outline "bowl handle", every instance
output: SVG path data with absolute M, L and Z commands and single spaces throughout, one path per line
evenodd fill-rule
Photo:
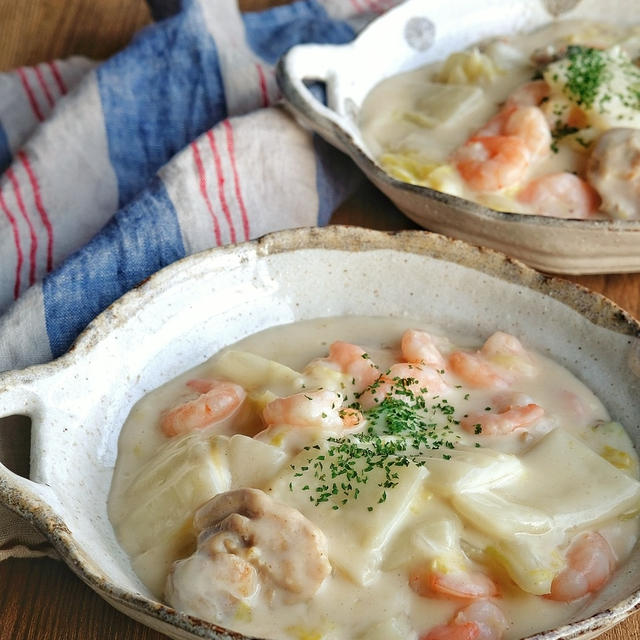
M 320 102 L 305 85 L 305 81 L 319 81 L 327 84 L 328 94 L 331 90 L 332 70 L 340 57 L 344 55 L 345 45 L 301 45 L 291 48 L 279 61 L 276 68 L 276 76 L 279 87 L 288 105 L 297 119 L 307 126 L 317 131 L 320 135 L 342 151 L 347 153 L 347 148 L 341 139 L 341 134 L 348 125 L 343 117 Z
M 51 488 L 23 477 L 11 471 L 0 460 L 0 501 L 8 508 L 23 516 L 42 515 L 42 511 L 51 512 L 51 507 L 58 502 Z M 9 372 L 0 377 L 0 418 L 16 415 L 24 415 L 31 418 L 32 442 L 34 433 L 38 431 L 43 411 L 44 404 L 39 393 L 35 389 L 36 376 L 30 375 L 31 369 L 29 373 L 25 371 L 15 372 Z M 43 381 L 39 378 L 38 383 Z

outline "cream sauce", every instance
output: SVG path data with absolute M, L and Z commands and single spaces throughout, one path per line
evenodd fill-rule
M 598 108 L 582 109 L 583 120 L 568 134 L 566 119 L 571 108 L 577 106 L 566 96 L 571 94 L 558 78 L 566 69 L 555 69 L 552 57 L 573 44 L 621 52 L 627 61 L 637 61 L 640 51 L 640 27 L 616 26 L 574 21 L 558 21 L 532 32 L 507 36 L 480 43 L 466 51 L 452 54 L 448 59 L 385 79 L 371 90 L 361 106 L 359 124 L 365 143 L 379 164 L 394 177 L 472 200 L 501 211 L 575 217 L 588 217 L 569 212 L 562 213 L 559 206 L 538 210 L 535 203 L 525 202 L 517 195 L 532 179 L 559 172 L 574 173 L 589 182 L 586 172 L 587 161 L 596 138 L 611 127 L 637 127 L 640 123 L 640 103 L 628 109 L 620 104 L 613 104 L 620 92 L 612 91 L 613 99 L 605 109 L 612 112 L 603 118 Z M 505 102 L 516 90 L 536 78 L 544 77 L 552 86 L 552 96 L 535 102 L 544 113 L 552 139 L 545 149 L 546 153 L 532 158 L 525 173 L 500 189 L 473 189 L 458 170 L 457 156 L 467 140 L 503 108 Z M 603 210 L 590 212 L 590 217 L 640 217 L 640 211 Z M 549 65 L 540 61 L 549 58 Z
M 109 514 L 122 547 L 131 555 L 134 570 L 157 597 L 161 598 L 173 561 L 190 556 L 196 547 L 193 513 L 217 493 L 252 486 L 295 509 L 326 534 L 332 571 L 311 599 L 293 603 L 276 592 L 239 603 L 230 614 L 217 617 L 205 595 L 212 582 L 204 561 L 198 572 L 198 553 L 190 560 L 187 591 L 172 597 L 172 602 L 186 611 L 248 635 L 271 638 L 345 640 L 363 637 L 385 640 L 415 638 L 438 623 L 446 623 L 462 605 L 459 600 L 422 597 L 408 586 L 410 568 L 426 561 L 465 557 L 474 567 L 490 561 L 519 565 L 516 538 L 525 540 L 523 550 L 534 555 L 543 547 L 528 546 L 522 523 L 543 532 L 544 551 L 563 549 L 574 532 L 584 529 L 602 531 L 622 563 L 638 537 L 638 518 L 627 514 L 640 506 L 637 456 L 625 431 L 610 420 L 601 402 L 579 380 L 550 359 L 528 351 L 523 375 L 515 376 L 516 382 L 502 392 L 454 385 L 459 380 L 447 371 L 452 388 L 443 394 L 457 418 L 496 404 L 496 396 L 508 392 L 544 407 L 545 415 L 533 427 L 494 437 L 468 433 L 454 426 L 453 447 L 430 452 L 425 468 L 411 465 L 401 470 L 397 487 L 388 489 L 387 501 L 378 504 L 380 489 L 372 482 L 363 486 L 359 502 L 352 499 L 332 510 L 332 499 L 315 507 L 303 485 L 316 482 L 309 473 L 297 478 L 307 453 L 298 453 L 304 444 L 322 443 L 327 434 L 311 428 L 293 427 L 296 433 L 304 432 L 303 444 L 291 448 L 289 439 L 247 437 L 263 429 L 255 410 L 271 398 L 299 391 L 300 381 L 310 393 L 313 378 L 303 372 L 310 361 L 326 355 L 333 341 L 343 340 L 360 345 L 383 371 L 400 357 L 400 339 L 408 326 L 419 327 L 438 337 L 442 331 L 403 319 L 346 317 L 315 320 L 277 327 L 252 335 L 142 398 L 133 408 L 120 436 L 118 457 L 109 500 Z M 158 425 L 163 411 L 193 397 L 185 384 L 192 379 L 224 377 L 245 380 L 249 395 L 245 414 L 185 436 L 166 438 Z M 519 638 L 566 622 L 585 600 L 562 604 L 518 589 L 508 577 L 500 581 L 501 596 L 496 602 L 507 618 L 506 640 Z M 479 348 L 477 338 L 449 334 L 435 341 L 444 356 L 459 348 Z M 514 567 L 511 578 L 527 582 L 531 577 Z M 238 352 L 254 354 L 267 360 L 243 361 Z M 447 425 L 444 413 L 434 411 L 434 421 Z M 573 487 L 564 474 L 565 468 L 575 475 Z M 327 374 L 323 386 L 329 386 L 338 379 Z M 618 464 L 619 469 L 604 461 L 601 454 Z M 246 435 L 231 435 L 239 426 Z

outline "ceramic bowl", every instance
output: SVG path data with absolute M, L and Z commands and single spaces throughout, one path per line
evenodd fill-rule
M 640 221 L 604 220 L 576 220 L 498 212 L 464 199 L 394 179 L 377 164 L 358 128 L 359 109 L 370 90 L 384 78 L 445 58 L 451 52 L 463 49 L 484 38 L 529 30 L 554 20 L 581 18 L 607 22 L 626 21 L 637 13 L 634 0 L 493 0 L 407 0 L 371 23 L 352 43 L 345 45 L 302 45 L 292 48 L 279 62 L 277 76 L 285 101 L 298 119 L 350 156 L 371 181 L 410 218 L 427 229 L 505 252 L 537 268 L 554 273 L 576 274 L 640 272 Z M 315 81 L 326 84 L 327 106 L 316 99 L 307 86 Z
M 636 444 L 640 436 L 640 325 L 611 302 L 576 285 L 541 274 L 501 254 L 438 235 L 415 230 L 393 234 L 354 228 L 331 227 L 280 232 L 250 243 L 200 253 L 169 266 L 115 303 L 96 319 L 67 354 L 54 362 L 0 375 L 0 416 L 23 414 L 32 419 L 31 478 L 26 480 L 0 465 L 0 502 L 29 520 L 46 535 L 64 560 L 86 583 L 119 610 L 173 638 L 221 638 L 242 637 L 156 602 L 136 577 L 108 522 L 106 507 L 120 428 L 134 403 L 147 392 L 208 358 L 222 347 L 267 327 L 309 318 L 345 315 L 410 316 L 482 339 L 498 328 L 519 335 L 532 347 L 549 354 L 576 374 L 602 398 L 613 417 L 629 427 Z M 565 627 L 533 636 L 537 639 L 592 638 L 640 606 L 640 548 L 606 588 Z

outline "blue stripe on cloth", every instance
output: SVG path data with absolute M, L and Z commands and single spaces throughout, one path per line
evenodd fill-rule
M 194 0 L 185 0 L 183 12 L 144 29 L 127 48 L 107 61 L 97 69 L 98 84 L 103 110 L 111 163 L 117 177 L 120 207 L 130 200 L 174 154 L 226 116 L 225 98 L 216 45 L 208 31 L 199 4 Z
M 292 46 L 305 42 L 339 44 L 350 42 L 356 33 L 348 23 L 331 19 L 325 9 L 315 0 L 298 0 L 300 1 L 260 12 L 243 14 L 243 18 L 248 42 L 253 51 L 266 62 L 273 64 Z
M 159 269 L 185 256 L 185 252 L 176 212 L 161 179 L 157 176 L 138 197 L 118 213 L 90 243 L 71 256 L 43 281 L 43 292 L 46 328 L 52 354 L 55 358 L 65 352 L 77 336 L 94 317 L 120 296 Z
M 348 157 L 315 134 L 313 140 L 316 162 L 316 186 L 318 194 L 318 212 L 317 225 L 322 226 L 328 224 L 332 214 L 339 205 L 349 196 L 353 193 L 362 179 L 362 174 Z
M 9 142 L 6 133 L 0 122 L 0 174 L 4 172 L 10 165 L 12 161 L 12 157 L 11 150 L 9 146 Z

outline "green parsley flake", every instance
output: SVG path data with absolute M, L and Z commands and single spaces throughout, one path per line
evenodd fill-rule
M 603 50 L 574 45 L 567 48 L 567 56 L 569 63 L 567 71 L 566 88 L 578 105 L 587 108 L 591 108 L 602 84 L 609 79 L 610 73 Z
M 313 455 L 313 450 L 320 450 L 319 444 L 304 448 L 310 453 L 305 465 L 299 466 L 300 472 L 291 464 L 295 477 L 301 477 L 303 472 L 312 469 L 315 484 L 305 484 L 301 489 L 311 492 L 310 499 L 316 506 L 332 501 L 332 510 L 350 500 L 357 500 L 360 493 L 360 486 L 366 484 L 374 470 L 381 470 L 383 474 L 377 474 L 381 491 L 377 504 L 383 504 L 387 498 L 387 491 L 395 488 L 399 482 L 399 470 L 410 465 L 425 466 L 424 452 L 428 450 L 453 449 L 460 436 L 456 435 L 451 426 L 460 423 L 454 418 L 455 408 L 444 399 L 428 406 L 423 396 L 414 394 L 410 387 L 418 382 L 412 378 L 395 378 L 391 389 L 378 405 L 363 412 L 369 425 L 366 431 L 343 436 L 327 438 L 328 447 L 324 455 Z M 377 388 L 381 382 L 380 378 L 370 386 L 369 390 Z M 363 410 L 356 401 L 351 405 L 352 409 Z M 442 458 L 449 460 L 452 456 L 443 452 Z M 374 506 L 367 506 L 370 512 Z
M 569 135 L 576 133 L 580 130 L 579 128 L 565 124 L 559 121 L 551 132 L 552 138 L 552 142 L 550 146 L 551 150 L 555 153 L 558 153 L 558 141 Z M 578 137 L 578 139 L 584 146 L 588 146 L 588 144 L 584 145 Z

